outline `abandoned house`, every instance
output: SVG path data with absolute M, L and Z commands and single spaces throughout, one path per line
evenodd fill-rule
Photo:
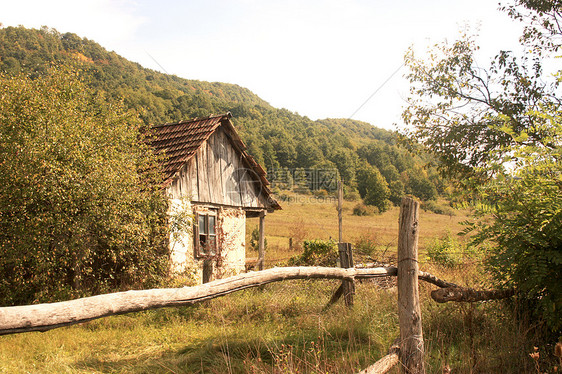
M 188 230 L 173 234 L 170 239 L 170 248 L 172 272 L 178 274 L 189 272 L 200 282 L 204 283 L 214 279 L 236 274 L 245 270 L 246 256 L 245 246 L 246 218 L 259 217 L 260 247 L 258 265 L 263 266 L 263 242 L 265 214 L 281 208 L 271 193 L 264 169 L 246 152 L 246 148 L 231 122 L 231 114 L 227 114 L 156 126 L 152 128 L 154 137 L 151 143 L 159 155 L 163 155 L 164 186 L 170 201 L 171 220 L 178 215 L 188 216 L 193 223 Z

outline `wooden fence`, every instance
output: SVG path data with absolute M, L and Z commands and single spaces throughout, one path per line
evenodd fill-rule
M 425 373 L 424 364 L 424 349 L 422 327 L 422 319 L 419 302 L 418 279 L 437 285 L 440 289 L 432 292 L 432 298 L 437 302 L 458 301 L 475 301 L 508 297 L 513 295 L 513 291 L 476 291 L 463 288 L 435 277 L 418 269 L 418 253 L 419 203 L 410 198 L 403 198 L 400 212 L 397 267 L 353 268 L 351 248 L 347 242 L 339 245 L 341 268 L 319 267 L 295 267 L 275 268 L 248 273 L 191 287 L 128 291 L 95 296 L 62 302 L 0 308 L 0 335 L 37 331 L 43 331 L 114 315 L 165 307 L 189 305 L 245 289 L 275 282 L 296 279 L 340 279 L 343 283 L 328 304 L 335 302 L 342 294 L 347 305 L 353 304 L 354 280 L 378 277 L 398 276 L 398 306 L 400 329 L 400 336 L 390 348 L 388 355 L 360 373 L 384 373 L 398 363 L 404 373 Z

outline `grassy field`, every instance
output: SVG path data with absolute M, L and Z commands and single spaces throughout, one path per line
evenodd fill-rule
M 374 362 L 383 355 L 399 332 L 395 288 L 371 282 L 358 283 L 354 308 L 347 308 L 339 303 L 324 312 L 324 307 L 338 285 L 337 281 L 314 281 L 283 282 L 240 292 L 189 307 L 171 308 L 106 318 L 82 324 L 41 333 L 30 333 L 0 337 L 0 373 L 354 373 Z M 429 293 L 434 287 L 422 282 L 421 295 L 424 335 L 428 373 L 439 373 L 448 366 L 456 373 L 533 373 L 537 370 L 529 356 L 536 339 L 530 325 L 514 321 L 513 306 L 499 302 L 476 304 L 437 304 L 430 299 Z M 280 263 L 294 253 L 287 253 L 288 240 L 327 239 L 337 237 L 337 215 L 334 202 L 306 200 L 283 204 L 284 210 L 267 216 L 268 264 Z M 352 243 L 366 237 L 375 242 L 379 249 L 388 253 L 395 251 L 398 211 L 394 209 L 382 215 L 357 217 L 350 214 L 355 203 L 346 202 L 344 222 L 345 238 Z M 435 238 L 457 231 L 466 217 L 462 211 L 451 217 L 422 212 L 420 242 L 424 252 Z M 478 261 L 469 261 L 453 267 L 445 267 L 425 259 L 420 267 L 455 282 L 470 285 L 486 284 Z M 249 222 L 247 229 L 249 235 L 257 222 Z
M 266 235 L 268 243 L 268 250 L 265 263 L 272 265 L 285 261 L 290 257 L 301 252 L 299 250 L 289 251 L 289 238 L 293 239 L 294 247 L 298 249 L 303 240 L 320 239 L 325 240 L 338 239 L 338 224 L 337 201 L 332 197 L 322 197 L 318 198 L 312 195 L 306 195 L 288 194 L 289 200 L 281 203 L 283 210 L 277 211 L 266 216 Z M 395 254 L 398 235 L 398 222 L 399 208 L 395 207 L 382 214 L 373 214 L 366 216 L 359 216 L 353 215 L 353 208 L 359 203 L 355 201 L 344 201 L 343 208 L 343 233 L 344 241 L 354 243 L 363 238 L 374 242 L 379 253 Z M 463 229 L 461 222 L 467 219 L 468 211 L 455 211 L 455 215 L 441 215 L 422 211 L 420 218 L 419 250 L 423 253 L 428 244 L 435 239 L 450 233 L 454 235 Z M 249 243 L 250 233 L 257 228 L 259 223 L 257 218 L 248 220 L 247 227 L 247 243 Z M 256 257 L 257 253 L 248 248 L 247 257 Z

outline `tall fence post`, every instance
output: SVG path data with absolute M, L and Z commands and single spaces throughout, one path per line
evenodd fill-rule
M 261 270 L 260 271 L 264 269 L 265 253 L 265 217 L 267 212 L 265 211 L 261 211 L 259 217 L 259 231 L 258 254 L 258 270 Z
M 403 373 L 412 374 L 425 374 L 424 361 L 424 346 L 422 328 L 422 320 L 419 300 L 418 277 L 418 251 L 419 217 L 419 203 L 412 198 L 404 197 L 401 203 L 399 222 L 398 255 L 398 300 L 400 331 L 400 360 Z
M 343 243 L 343 216 L 342 218 L 343 212 L 343 182 L 342 180 L 338 180 L 337 184 L 338 190 L 338 204 L 337 208 L 338 214 L 338 241 L 339 243 Z
M 340 258 L 341 268 L 349 268 L 354 267 L 353 260 L 351 243 L 338 243 L 339 254 Z M 353 298 L 355 291 L 355 286 L 353 280 L 342 280 L 342 287 L 344 299 L 346 306 L 352 306 L 354 302 Z

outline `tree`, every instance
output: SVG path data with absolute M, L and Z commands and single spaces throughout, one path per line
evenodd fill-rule
M 391 204 L 389 200 L 390 192 L 388 185 L 385 179 L 377 168 L 368 164 L 366 161 L 357 169 L 357 180 L 358 190 L 366 205 L 376 206 L 379 210 L 379 212 L 385 212 L 390 208 Z
M 404 184 L 401 180 L 397 179 L 399 180 L 394 180 L 389 183 L 389 188 L 390 192 L 389 195 L 389 199 L 395 206 L 399 206 L 401 200 L 404 196 L 405 192 L 405 188 Z
M 479 215 L 493 218 L 475 223 L 473 227 L 478 229 L 477 241 L 491 240 L 496 246 L 490 255 L 489 265 L 497 282 L 501 285 L 516 287 L 554 332 L 562 327 L 559 316 L 562 310 L 562 274 L 559 270 L 562 264 L 562 153 L 562 103 L 559 90 L 560 72 L 551 75 L 544 71 L 544 61 L 559 49 L 561 32 L 558 22 L 562 8 L 560 2 L 540 0 L 520 0 L 505 8 L 513 18 L 530 21 L 520 41 L 526 46 L 521 56 L 502 50 L 486 70 L 476 64 L 474 54 L 478 48 L 473 37 L 466 35 L 452 44 L 439 45 L 431 50 L 429 59 L 417 58 L 411 49 L 406 56 L 406 63 L 411 71 L 409 78 L 412 84 L 409 106 L 402 116 L 409 127 L 404 133 L 406 137 L 424 144 L 439 157 L 441 171 L 455 177 L 467 196 L 481 200 Z
M 424 201 L 433 200 L 437 199 L 437 191 L 435 186 L 428 177 L 425 176 L 423 170 L 411 170 L 407 172 L 408 179 L 408 183 L 405 187 L 406 192 L 419 198 Z
M 89 92 L 77 78 L 77 72 L 64 69 L 52 69 L 46 76 L 32 80 L 23 74 L 12 77 L 0 76 L 0 305 L 8 305 L 56 300 L 99 293 L 116 289 L 154 285 L 167 272 L 166 219 L 167 204 L 159 186 L 160 176 L 155 159 L 140 135 L 141 125 L 137 116 L 103 95 Z
M 356 154 L 352 151 L 346 148 L 340 148 L 335 150 L 331 156 L 330 159 L 336 166 L 341 177 L 346 184 L 350 184 L 355 178 L 355 167 L 358 158 Z

